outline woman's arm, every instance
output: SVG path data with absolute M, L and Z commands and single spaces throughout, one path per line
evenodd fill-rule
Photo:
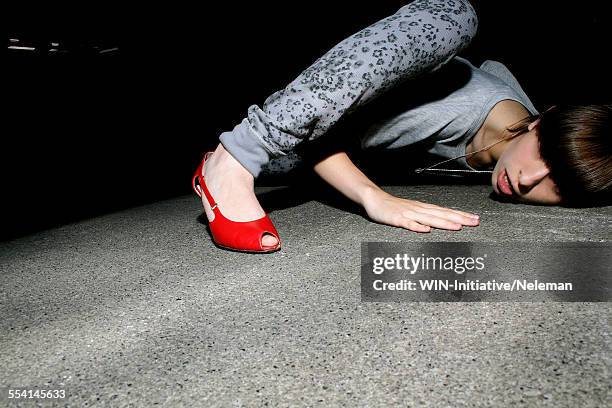
M 460 230 L 463 225 L 474 226 L 479 224 L 478 216 L 460 211 L 411 200 L 396 197 L 384 191 L 374 183 L 362 172 L 356 167 L 345 152 L 337 152 L 318 162 L 314 167 L 315 172 L 327 182 L 351 200 L 363 206 L 370 218 L 374 221 L 384 224 L 408 229 L 417 232 L 429 232 L 431 227 L 454 230 Z
M 328 183 L 348 198 L 357 203 L 363 206 L 367 196 L 374 190 L 382 190 L 375 184 L 358 168 L 354 164 L 345 152 L 337 152 L 317 163 L 314 167 L 315 172 Z

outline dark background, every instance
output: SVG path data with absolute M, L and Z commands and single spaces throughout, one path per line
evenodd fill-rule
M 224 2 L 204 7 L 175 4 L 128 8 L 105 3 L 74 7 L 53 5 L 43 9 L 23 4 L 6 11 L 7 28 L 6 39 L 15 38 L 40 46 L 56 40 L 66 52 L 56 53 L 4 50 L 7 69 L 3 77 L 4 112 L 1 156 L 2 186 L 1 239 L 5 239 L 122 208 L 189 193 L 191 176 L 201 157 L 201 153 L 216 146 L 218 135 L 241 121 L 250 103 L 261 105 L 268 95 L 283 87 L 323 53 L 345 37 L 393 13 L 406 2 L 391 0 L 367 2 L 317 0 L 305 2 Z M 538 108 L 563 102 L 584 103 L 611 102 L 608 56 L 612 22 L 602 1 L 561 2 L 495 1 L 473 0 L 480 21 L 478 35 L 468 50 L 461 54 L 476 64 L 490 58 L 507 64 Z M 117 47 L 118 51 L 99 54 L 98 50 Z

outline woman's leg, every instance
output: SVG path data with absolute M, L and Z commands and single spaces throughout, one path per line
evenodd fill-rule
M 395 84 L 415 77 L 438 68 L 467 46 L 474 36 L 477 28 L 477 16 L 467 0 L 415 0 L 392 15 L 379 21 L 342 41 L 315 62 L 286 87 L 267 98 L 261 110 L 256 104 L 249 107 L 247 117 L 230 132 L 223 133 L 219 138 L 222 144 L 254 177 L 258 176 L 262 166 L 270 160 L 284 155 L 306 140 L 313 140 L 322 135 L 344 115 L 371 100 Z
M 396 84 L 439 68 L 468 45 L 476 33 L 477 17 L 474 10 L 467 0 L 416 0 L 399 9 L 395 14 L 379 21 L 342 41 L 316 61 L 285 88 L 268 97 L 261 109 L 255 105 L 249 107 L 247 117 L 231 131 L 222 134 L 215 154 L 207 162 L 204 179 L 227 217 L 238 221 L 253 219 L 264 214 L 253 193 L 254 178 L 258 176 L 267 163 L 289 153 L 301 143 L 321 136 L 343 116 L 366 103 Z M 209 220 L 214 216 L 204 201 Z
M 259 176 L 265 175 L 269 175 L 286 174 L 295 169 L 301 166 L 303 162 L 301 155 L 295 152 L 289 152 L 282 156 L 272 159 L 266 163 L 262 165 L 261 170 Z

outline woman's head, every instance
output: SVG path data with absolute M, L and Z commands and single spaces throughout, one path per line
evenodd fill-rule
M 508 128 L 511 139 L 495 166 L 492 182 L 494 188 L 499 194 L 517 201 L 568 206 L 585 206 L 605 204 L 612 204 L 612 105 L 558 105 L 540 115 L 530 116 Z M 509 185 L 504 181 L 507 174 Z

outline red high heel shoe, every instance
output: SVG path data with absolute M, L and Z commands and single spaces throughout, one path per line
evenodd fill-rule
M 211 195 L 204 181 L 204 178 L 202 173 L 205 162 L 213 152 L 209 150 L 204 156 L 192 179 L 192 186 L 197 195 L 201 198 L 203 190 L 209 204 L 215 216 L 212 222 L 209 220 L 209 225 L 215 244 L 223 248 L 243 252 L 251 252 L 264 253 L 273 252 L 281 248 L 281 244 L 279 235 L 267 213 L 264 217 L 253 221 L 239 222 L 227 219 L 220 211 L 217 204 Z M 277 246 L 269 247 L 262 246 L 262 239 L 265 233 L 273 234 L 278 240 Z

